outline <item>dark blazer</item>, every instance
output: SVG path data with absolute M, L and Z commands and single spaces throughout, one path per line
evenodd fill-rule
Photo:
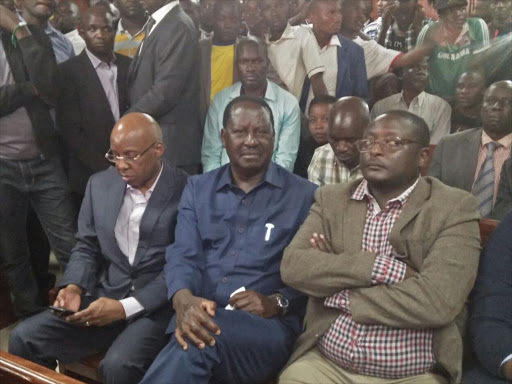
M 202 136 L 203 130 L 200 123 L 199 106 L 199 54 L 197 32 L 193 22 L 186 14 L 179 4 L 169 12 L 144 41 L 140 53 L 134 57 L 129 71 L 128 82 L 130 105 L 128 112 L 142 112 L 150 115 L 157 120 L 163 130 L 163 141 L 167 148 L 164 155 L 171 163 L 179 166 L 200 164 Z
M 188 177 L 184 172 L 164 162 L 162 173 L 144 213 L 140 225 L 140 237 L 133 265 L 129 264 L 128 257 L 121 252 L 115 238 L 114 230 L 126 189 L 126 184 L 113 167 L 92 176 L 88 183 L 78 222 L 77 242 L 59 286 L 76 284 L 95 297 L 106 297 L 118 300 L 125 298 L 129 295 L 135 297 L 144 308 L 146 313 L 154 311 L 168 303 L 166 285 L 163 273 L 166 247 L 173 242 L 178 205 Z M 134 291 L 130 292 L 133 285 Z
M 28 26 L 32 34 L 18 41 L 15 48 L 11 42 L 11 34 L 0 29 L 0 37 L 15 84 L 0 87 L 0 116 L 5 116 L 10 114 L 21 107 L 25 107 L 32 123 L 33 132 L 40 150 L 48 157 L 58 154 L 59 149 L 58 142 L 58 135 L 50 115 L 49 110 L 56 105 L 58 97 L 58 70 L 51 42 L 43 31 L 33 26 Z
M 512 210 L 512 158 L 508 158 L 503 165 L 501 173 L 500 182 L 496 202 L 491 213 L 490 217 L 491 219 L 500 220 L 509 212 Z
M 84 196 L 87 181 L 92 174 L 108 168 L 110 163 L 103 157 L 109 148 L 110 134 L 115 122 L 110 106 L 99 78 L 85 50 L 81 54 L 63 63 L 59 66 L 62 75 L 61 92 L 57 109 L 57 120 L 60 132 L 63 136 L 67 154 L 69 155 L 68 173 L 71 190 Z M 120 115 L 126 111 L 128 104 L 128 98 L 126 86 L 127 75 L 131 59 L 116 53 L 115 60 L 117 67 L 117 79 Z
M 339 315 L 340 310 L 324 306 L 325 298 L 345 289 L 350 289 L 350 310 L 354 321 L 359 324 L 374 325 L 378 324 L 396 328 L 433 328 L 433 350 L 437 364 L 450 379 L 451 384 L 460 383 L 462 368 L 463 337 L 466 314 L 465 303 L 476 277 L 480 252 L 479 215 L 476 199 L 467 192 L 448 187 L 434 178 L 420 178 L 389 235 L 389 240 L 396 252 L 403 256 L 401 260 L 418 271 L 417 276 L 392 285 L 373 285 L 370 279 L 377 254 L 361 250 L 367 210 L 366 200 L 352 200 L 351 196 L 361 180 L 319 188 L 308 217 L 290 244 L 285 250 L 281 266 L 281 273 L 284 283 L 310 296 L 304 323 L 304 332 L 298 339 L 288 364 L 292 363 L 316 345 L 318 338 L 324 334 Z M 313 249 L 310 244 L 311 233 L 323 233 L 330 239 L 334 252 L 326 253 Z

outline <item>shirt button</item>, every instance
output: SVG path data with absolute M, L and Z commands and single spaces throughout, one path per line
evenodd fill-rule
M 235 251 L 231 251 L 230 254 L 232 256 L 233 256 L 237 253 Z
M 227 282 L 227 278 L 225 277 L 224 278 L 223 277 L 221 281 L 223 282 L 221 283 L 226 283 Z
M 244 199 L 240 202 L 244 205 L 247 205 L 247 201 Z
M 244 232 L 244 228 L 239 228 L 238 231 L 240 234 Z

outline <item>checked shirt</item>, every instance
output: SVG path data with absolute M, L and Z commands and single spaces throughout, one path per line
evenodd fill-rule
M 377 325 L 365 325 L 354 322 L 350 313 L 349 290 L 345 290 L 325 299 L 324 306 L 340 309 L 341 313 L 326 333 L 319 341 L 318 347 L 323 355 L 343 368 L 362 375 L 393 379 L 422 374 L 430 371 L 435 363 L 432 346 L 433 331 L 429 329 L 400 329 Z M 401 257 L 393 249 L 388 237 L 406 202 L 417 182 L 397 198 L 388 201 L 385 208 L 381 210 L 373 196 L 369 192 L 367 183 L 364 179 L 350 198 L 361 201 L 367 199 L 367 211 L 362 243 L 362 250 L 377 254 L 371 277 L 372 285 L 400 283 L 405 278 L 406 264 L 396 258 Z

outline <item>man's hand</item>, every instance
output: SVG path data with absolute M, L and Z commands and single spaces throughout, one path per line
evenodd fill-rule
M 0 28 L 5 30 L 9 33 L 12 33 L 13 30 L 20 21 L 20 20 L 15 13 L 9 10 L 9 9 L 2 5 L 0 5 Z
M 67 317 L 66 321 L 77 325 L 100 326 L 105 326 L 115 321 L 125 319 L 126 317 L 122 304 L 117 300 L 102 297 L 91 303 L 86 309 L 85 309 L 73 315 Z
M 238 310 L 243 310 L 264 318 L 269 318 L 280 314 L 281 310 L 275 297 L 269 297 L 254 291 L 243 291 L 245 292 L 240 292 L 232 296 L 228 303 Z
M 53 305 L 57 307 L 61 307 L 75 312 L 79 309 L 81 302 L 81 295 L 82 291 L 81 288 L 73 284 L 71 284 L 60 290 Z
M 405 272 L 404 280 L 408 279 L 409 278 L 414 277 L 419 273 L 414 268 L 409 265 L 406 265 L 406 274 Z
M 396 3 L 393 3 L 385 8 L 383 12 L 382 19 L 382 29 L 387 31 L 392 24 L 393 24 L 394 18 L 394 12 L 395 12 L 397 8 Z
M 319 250 L 320 251 L 328 253 L 334 253 L 333 249 L 329 241 L 325 235 L 316 233 L 313 233 L 312 237 L 310 239 L 310 243 L 312 247 Z
M 206 345 L 215 346 L 215 340 L 211 334 L 219 335 L 221 331 L 212 319 L 215 314 L 216 308 L 216 303 L 212 301 L 199 297 L 194 296 L 188 289 L 181 289 L 174 294 L 173 299 L 173 306 L 176 312 L 176 321 L 175 336 L 177 341 L 184 351 L 188 349 L 187 339 L 200 349 L 204 349 Z
M 502 367 L 502 373 L 506 380 L 508 381 L 512 380 L 512 360 L 509 360 L 505 362 Z

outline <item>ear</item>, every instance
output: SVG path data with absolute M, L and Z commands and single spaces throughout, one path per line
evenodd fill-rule
M 220 133 L 221 139 L 222 144 L 223 148 L 226 148 L 225 141 L 225 137 L 227 133 L 226 132 L 224 128 L 222 128 Z
M 157 156 L 157 157 L 161 158 L 162 157 L 164 152 L 165 152 L 165 145 L 162 143 L 157 143 L 156 145 L 155 143 L 154 149 Z
M 425 147 L 420 149 L 419 156 L 419 167 L 422 174 L 427 171 L 427 168 L 430 162 L 430 161 L 432 154 L 430 147 Z

